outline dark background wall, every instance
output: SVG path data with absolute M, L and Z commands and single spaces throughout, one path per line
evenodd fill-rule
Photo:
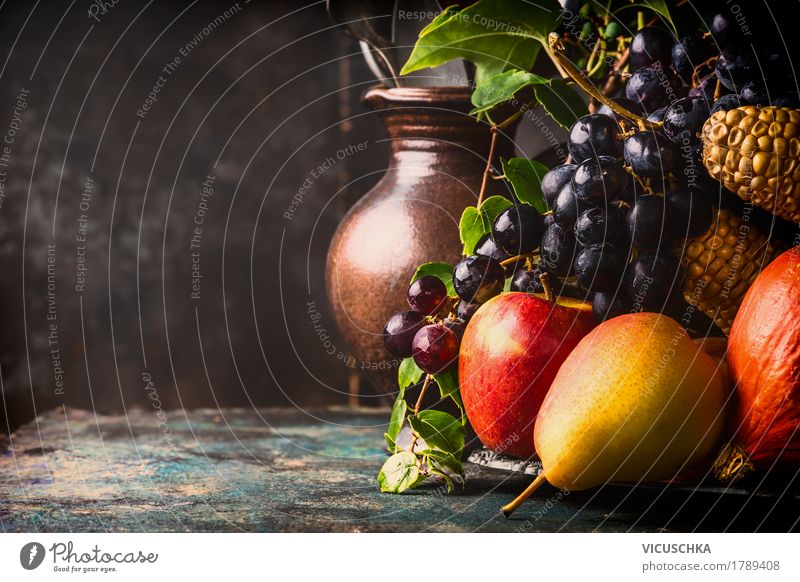
M 359 104 L 360 93 L 374 81 L 355 44 L 328 21 L 323 2 L 257 1 L 136 2 L 120 0 L 114 5 L 78 0 L 74 2 L 5 2 L 0 10 L 0 148 L 0 162 L 0 371 L 2 375 L 0 426 L 12 428 L 54 405 L 78 406 L 104 412 L 139 406 L 171 408 L 206 406 L 317 405 L 348 402 L 348 368 L 331 353 L 347 350 L 336 334 L 324 293 L 324 259 L 329 239 L 345 210 L 378 180 L 389 153 L 379 121 Z M 361 403 L 371 403 L 368 385 L 364 382 Z

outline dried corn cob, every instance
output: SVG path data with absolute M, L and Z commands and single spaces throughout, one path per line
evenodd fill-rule
M 706 233 L 699 237 L 687 240 L 681 252 L 681 260 L 686 272 L 683 287 L 683 296 L 686 302 L 708 315 L 727 335 L 745 293 L 762 269 L 780 253 L 780 249 L 762 232 L 748 220 L 728 209 L 716 210 L 714 220 Z
M 705 123 L 702 131 L 704 164 L 711 175 L 740 197 L 785 219 L 800 223 L 800 110 L 782 107 L 764 107 L 747 106 L 727 111 L 717 111 Z

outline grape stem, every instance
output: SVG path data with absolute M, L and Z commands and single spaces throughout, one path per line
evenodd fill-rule
M 489 177 L 491 173 L 498 133 L 519 120 L 530 107 L 532 103 L 527 103 L 519 110 L 503 121 L 497 124 L 492 124 L 490 129 L 491 135 L 490 146 L 485 169 L 483 174 L 481 186 L 477 200 L 476 207 L 480 207 L 483 201 L 488 182 Z
M 501 261 L 500 262 L 501 266 L 506 266 L 525 259 L 538 255 L 538 253 L 525 253 L 527 254 L 522 254 L 510 257 Z
M 423 398 L 427 390 L 430 383 L 433 379 L 433 375 L 427 373 L 424 381 L 417 400 L 414 407 L 413 414 L 416 417 L 420 411 L 421 405 L 422 407 Z M 409 452 L 414 453 L 414 449 L 418 440 L 418 436 L 416 432 L 412 432 L 412 438 L 411 443 L 409 448 Z
M 619 115 L 637 124 L 640 130 L 651 130 L 656 131 L 661 129 L 663 123 L 650 121 L 630 111 L 606 96 L 594 86 L 590 81 L 586 79 L 583 73 L 576 68 L 562 52 L 564 48 L 562 43 L 557 33 L 551 33 L 548 40 L 554 57 L 558 61 L 575 83 L 589 95 L 610 108 L 613 111 Z

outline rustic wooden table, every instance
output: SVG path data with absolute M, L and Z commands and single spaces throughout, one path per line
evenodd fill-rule
M 86 411 L 55 409 L 24 426 L 8 440 L 0 441 L 0 528 L 4 531 L 267 531 L 442 531 L 680 531 L 757 530 L 784 531 L 795 526 L 799 513 L 797 499 L 787 496 L 777 504 L 774 498 L 690 492 L 676 489 L 612 487 L 564 495 L 551 488 L 543 489 L 510 520 L 499 517 L 498 508 L 520 490 L 531 478 L 467 464 L 467 487 L 448 496 L 435 483 L 401 496 L 380 494 L 374 478 L 385 457 L 382 445 L 386 411 L 339 409 L 198 410 L 190 412 L 129 411 L 127 416 L 97 416 Z

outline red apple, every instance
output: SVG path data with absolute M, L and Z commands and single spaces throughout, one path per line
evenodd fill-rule
M 533 426 L 541 404 L 562 363 L 577 344 L 595 325 L 591 303 L 561 297 L 555 303 L 545 300 L 543 296 L 526 293 L 513 292 L 499 295 L 482 306 L 471 319 L 465 331 L 459 354 L 459 377 L 461 393 L 468 419 L 483 444 L 495 452 L 523 458 L 533 455 Z

